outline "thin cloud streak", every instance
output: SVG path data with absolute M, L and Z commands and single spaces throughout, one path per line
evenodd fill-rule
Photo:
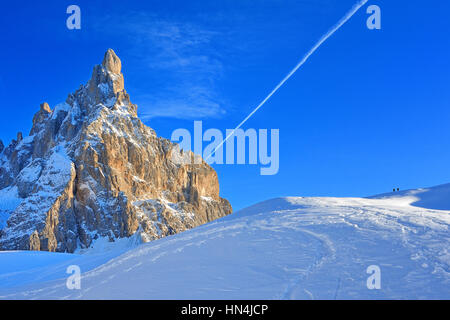
M 220 58 L 220 52 L 216 52 L 211 44 L 216 38 L 220 36 L 220 32 L 203 28 L 193 23 L 169 20 L 164 19 L 151 14 L 133 12 L 113 19 L 120 20 L 113 29 L 102 27 L 107 23 L 99 23 L 98 27 L 104 32 L 113 32 L 117 35 L 124 36 L 130 40 L 129 52 L 141 61 L 142 67 L 148 69 L 150 82 L 155 85 L 146 92 L 141 88 L 134 99 L 139 106 L 140 116 L 144 119 L 159 117 L 168 117 L 181 119 L 206 118 L 218 118 L 226 114 L 223 101 L 215 88 L 216 81 L 224 74 L 224 66 Z

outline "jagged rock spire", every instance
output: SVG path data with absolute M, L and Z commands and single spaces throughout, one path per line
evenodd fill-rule
M 103 63 L 102 61 L 102 66 L 108 71 L 114 74 L 121 74 L 121 61 L 112 49 L 108 49 L 104 56 Z
M 130 104 L 129 98 L 124 88 L 124 78 L 121 72 L 121 62 L 120 60 L 112 49 L 108 49 L 105 54 L 101 65 L 96 65 L 93 70 L 92 76 L 87 86 L 89 99 L 91 104 L 101 104 L 112 107 L 110 104 L 113 98 L 116 104 L 130 105 L 130 110 L 133 115 L 136 115 L 136 106 Z
M 51 113 L 52 111 L 49 106 L 47 102 L 43 102 L 45 103 L 40 104 L 40 110 L 34 115 L 33 120 L 33 125 L 29 135 L 31 135 L 35 134 L 35 133 L 40 131 L 42 126 L 45 122 Z
M 2 152 L 4 148 L 4 145 L 1 139 L 0 142 L 0 154 Z
M 51 113 L 51 110 L 47 102 L 45 102 L 41 104 L 40 107 L 40 111 L 42 111 L 47 113 Z

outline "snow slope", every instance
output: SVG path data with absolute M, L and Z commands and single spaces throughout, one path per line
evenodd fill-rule
M 138 246 L 122 254 L 114 251 L 107 254 L 90 254 L 79 255 L 61 262 L 51 253 L 38 253 L 48 257 L 48 265 L 31 263 L 34 253 L 18 252 L 0 253 L 0 299 L 278 299 L 450 299 L 450 239 L 449 234 L 450 212 L 450 185 L 381 195 L 371 198 L 309 198 L 291 197 L 268 200 L 216 221 L 182 233 Z M 79 264 L 82 270 L 81 290 L 67 290 L 65 268 L 70 264 Z M 371 264 L 381 268 L 381 290 L 368 290 L 366 283 L 369 275 L 365 272 Z M 17 275 L 7 265 L 21 260 L 23 270 Z M 27 284 L 19 279 L 23 273 L 36 275 L 35 279 Z M 47 273 L 46 277 L 39 278 L 42 273 Z
M 404 201 L 411 201 L 412 205 L 424 208 L 440 210 L 450 210 L 450 184 L 445 184 L 430 188 L 426 188 L 416 189 L 384 194 L 372 197 L 376 199 L 391 198 L 404 198 Z

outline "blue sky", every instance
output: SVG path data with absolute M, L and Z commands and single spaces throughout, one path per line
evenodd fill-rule
M 53 107 L 90 78 L 93 66 L 100 63 L 107 48 L 113 48 L 122 60 L 125 86 L 138 110 L 140 117 L 160 135 L 169 138 L 175 128 L 193 128 L 193 120 L 202 120 L 204 128 L 233 129 L 273 88 L 296 64 L 315 42 L 353 6 L 356 0 L 331 0 L 151 1 L 58 1 L 3 4 L 0 25 L 2 36 L 0 83 L 1 112 L 0 138 L 6 145 L 20 131 L 28 134 L 33 115 L 44 100 Z M 280 128 L 280 170 L 276 176 L 261 176 L 257 165 L 215 165 L 221 185 L 221 195 L 229 199 L 235 209 L 277 196 L 366 196 L 390 191 L 394 187 L 413 188 L 450 182 L 449 116 L 450 88 L 450 53 L 448 17 L 450 5 L 446 0 L 424 6 L 422 1 L 368 1 L 381 7 L 382 30 L 366 29 L 366 6 L 324 44 L 296 74 L 245 124 L 244 128 Z M 72 3 L 81 7 L 82 30 L 67 30 L 66 25 L 66 7 Z

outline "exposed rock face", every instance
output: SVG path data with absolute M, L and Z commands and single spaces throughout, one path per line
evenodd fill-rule
M 104 59 L 102 63 L 102 66 L 108 71 L 114 74 L 121 74 L 121 62 L 119 58 L 117 56 L 112 49 L 108 49 L 106 53 L 105 54 Z
M 124 80 L 121 70 L 121 61 L 110 48 L 106 53 L 102 64 L 94 67 L 91 80 L 68 97 L 65 103 L 59 104 L 52 111 L 47 103 L 43 103 L 33 119 L 33 126 L 28 137 L 20 137 L 5 148 L 0 145 L 0 203 L 6 203 L 0 209 L 0 250 L 42 250 L 64 252 L 73 252 L 79 248 L 88 248 L 98 237 L 107 237 L 110 241 L 134 235 L 146 242 L 189 229 L 226 215 L 232 212 L 229 202 L 219 197 L 219 186 L 216 172 L 207 164 L 180 165 L 172 161 L 172 154 L 177 149 L 170 141 L 156 136 L 155 131 L 144 125 L 137 116 L 137 106 L 131 103 L 124 87 Z
M 51 113 L 51 110 L 48 104 L 48 103 L 45 102 L 40 105 L 40 110 L 34 115 L 33 120 L 33 124 L 32 128 L 30 132 L 30 136 L 31 136 L 41 131 Z

